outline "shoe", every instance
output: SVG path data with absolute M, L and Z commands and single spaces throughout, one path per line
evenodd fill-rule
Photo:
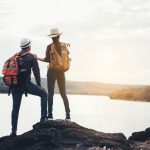
M 49 121 L 53 120 L 53 114 L 52 113 L 48 113 L 47 118 L 46 116 L 46 121 Z
M 46 119 L 46 117 L 41 117 L 40 122 L 44 122 Z
M 68 121 L 72 121 L 71 120 L 70 114 L 66 114 L 66 119 L 64 120 Z
M 12 131 L 10 134 L 10 137 L 16 137 L 17 135 L 15 134 L 17 133 Z
M 48 116 L 46 119 L 46 121 L 52 121 L 53 119 L 53 117 L 52 116 Z

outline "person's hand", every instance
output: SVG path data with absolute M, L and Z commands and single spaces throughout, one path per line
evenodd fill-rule
M 39 57 L 35 54 L 33 54 L 33 57 L 36 59 L 40 61 L 44 61 L 44 59 Z
M 34 58 L 38 59 L 38 58 L 36 54 L 33 54 Z

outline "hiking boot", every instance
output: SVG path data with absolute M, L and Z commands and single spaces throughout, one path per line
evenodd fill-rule
M 64 120 L 68 121 L 72 121 L 71 120 L 70 114 L 66 114 L 66 119 Z
M 41 117 L 40 122 L 44 122 L 46 119 L 46 117 Z
M 17 135 L 15 134 L 17 133 L 12 131 L 10 134 L 10 137 L 16 137 Z

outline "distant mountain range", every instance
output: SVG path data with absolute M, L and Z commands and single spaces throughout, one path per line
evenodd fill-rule
M 132 85 L 118 84 L 114 84 L 95 82 L 90 82 L 72 81 L 66 81 L 66 90 L 68 94 L 72 94 L 87 95 L 95 95 L 108 96 L 112 99 L 118 99 L 131 100 L 146 101 L 150 101 L 150 86 L 138 85 Z M 1 76 L 0 79 L 0 93 L 7 93 L 8 89 L 8 87 L 4 85 Z M 42 85 L 47 91 L 47 80 L 46 78 L 42 78 Z M 55 92 L 55 93 L 59 93 L 57 82 L 56 81 Z M 35 84 L 35 80 L 33 79 L 32 80 Z

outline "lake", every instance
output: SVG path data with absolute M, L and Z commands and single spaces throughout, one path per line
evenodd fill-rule
M 136 102 L 117 100 L 110 100 L 109 97 L 103 96 L 76 95 L 68 95 L 70 105 L 72 122 L 73 121 L 83 126 L 97 130 L 101 132 L 112 133 L 116 133 L 120 132 L 124 133 L 126 137 L 129 137 L 133 132 L 145 130 L 148 127 L 150 127 L 150 103 L 146 102 Z M 32 125 L 39 121 L 40 117 L 40 98 L 30 95 L 27 97 L 23 96 L 20 112 L 18 127 L 18 134 L 21 134 L 27 131 L 32 129 Z M 11 117 L 12 101 L 12 97 L 5 94 L 0 94 L 0 137 L 4 136 L 9 134 L 11 130 Z M 65 119 L 65 112 L 62 99 L 59 94 L 56 94 L 54 98 L 54 119 Z

